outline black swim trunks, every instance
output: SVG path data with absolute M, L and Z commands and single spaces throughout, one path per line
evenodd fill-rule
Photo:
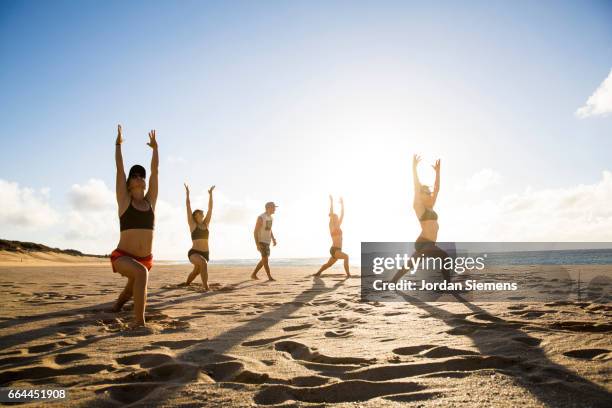
M 188 252 L 188 257 L 189 259 L 192 254 L 198 254 L 202 256 L 206 259 L 207 263 L 209 260 L 209 251 L 202 251 L 194 249 L 190 249 Z
M 330 251 L 329 251 L 331 256 L 334 257 L 336 256 L 334 255 L 336 251 L 341 251 L 342 248 L 338 247 L 331 246 Z

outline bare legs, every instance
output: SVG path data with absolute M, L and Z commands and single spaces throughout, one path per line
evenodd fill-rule
M 202 256 L 198 254 L 192 254 L 189 258 L 191 263 L 194 265 L 194 269 L 187 278 L 186 285 L 189 286 L 192 282 L 199 274 L 201 277 L 204 290 L 209 290 L 208 281 L 207 263 L 206 259 Z
M 186 286 L 189 286 L 193 281 L 200 273 L 200 270 L 198 265 L 194 265 L 193 271 L 189 274 L 185 283 Z
M 341 251 L 337 250 L 334 254 L 334 256 L 329 259 L 326 263 L 322 265 L 318 272 L 314 276 L 319 277 L 323 271 L 329 268 L 334 265 L 337 260 L 342 259 L 345 272 L 347 276 L 351 276 L 349 270 L 349 256 Z
M 270 269 L 268 261 L 268 256 L 262 256 L 262 258 L 256 266 L 251 276 L 252 279 L 258 279 L 257 274 L 262 267 L 264 268 L 270 282 L 276 280 L 271 276 Z
M 145 313 L 147 293 L 148 271 L 146 267 L 130 257 L 119 257 L 113 264 L 116 270 L 122 275 L 128 277 L 128 283 L 122 292 L 114 305 L 113 310 L 119 311 L 124 304 L 133 296 L 134 304 L 134 326 L 145 326 Z
M 132 298 L 133 290 L 134 279 L 128 277 L 128 282 L 123 290 L 120 294 L 112 309 L 113 312 L 119 312 L 127 301 L 128 301 Z

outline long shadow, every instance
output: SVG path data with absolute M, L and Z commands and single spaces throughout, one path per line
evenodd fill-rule
M 50 344 L 58 341 L 53 339 L 59 334 L 68 335 L 67 339 L 79 332 L 78 327 L 90 326 L 100 320 L 112 319 L 118 315 L 131 320 L 131 310 L 125 310 L 119 314 L 113 313 L 107 311 L 114 302 L 107 302 L 99 304 L 37 315 L 21 319 L 8 327 L 13 327 L 19 324 L 29 323 L 63 317 L 73 317 L 77 315 L 85 315 L 78 318 L 58 323 L 54 323 L 33 329 L 18 332 L 11 334 L 0 336 L 0 350 L 4 350 L 17 345 L 23 345 L 29 342 L 43 338 L 49 338 Z M 214 291 L 204 292 L 178 298 L 173 298 L 163 302 L 155 302 L 147 308 L 147 315 L 151 315 L 162 311 L 159 309 L 170 304 L 175 305 L 195 299 L 205 299 L 222 293 L 227 294 L 253 285 L 238 286 L 246 282 L 251 282 L 251 280 L 246 280 L 233 285 L 232 291 Z M 70 345 L 32 356 L 32 362 L 41 357 L 48 357 L 90 344 L 110 337 L 122 335 L 130 335 L 130 332 L 119 331 L 109 335 L 92 337 L 79 342 L 75 345 Z M 15 364 L 11 363 L 0 366 L 0 370 L 5 370 L 19 365 L 19 359 L 15 359 Z M 8 359 L 1 358 L 0 364 Z M 151 297 L 155 298 L 157 292 Z M 193 319 L 200 316 L 192 316 Z M 26 359 L 21 361 L 30 361 Z
M 320 295 L 334 291 L 346 281 L 346 279 L 339 281 L 332 286 L 326 287 L 322 278 L 313 278 L 313 286 L 299 293 L 293 300 L 284 303 L 279 307 L 273 310 L 261 314 L 242 325 L 236 327 L 224 332 L 217 337 L 206 340 L 206 346 L 214 349 L 215 353 L 221 354 L 229 350 L 255 334 L 266 330 L 270 327 L 287 318 L 299 310 L 307 303 L 311 301 Z M 202 352 L 201 349 L 196 348 L 192 350 L 187 350 L 182 353 L 177 354 L 177 358 L 188 361 L 198 361 L 201 357 Z M 183 388 L 182 386 L 167 391 L 164 397 L 150 402 L 154 406 L 164 405 L 169 399 Z
M 512 375 L 519 380 L 520 385 L 534 395 L 540 401 L 550 407 L 565 405 L 572 400 L 573 406 L 608 407 L 612 399 L 612 394 L 604 388 L 582 377 L 563 366 L 551 361 L 539 345 L 539 339 L 530 336 L 520 328 L 524 326 L 516 322 L 508 322 L 467 301 L 459 295 L 453 295 L 487 324 L 480 324 L 465 320 L 465 314 L 455 314 L 401 292 L 396 292 L 409 303 L 427 312 L 430 316 L 441 320 L 453 329 L 454 333 L 468 337 L 482 355 L 502 355 L 517 358 L 518 363 L 501 371 Z
M 49 312 L 26 317 L 20 316 L 6 321 L 0 322 L 0 329 L 11 328 L 21 324 L 28 324 L 39 321 L 63 317 L 71 317 L 76 314 L 87 313 L 108 312 L 114 303 L 114 300 L 112 301 L 70 309 L 64 309 L 54 312 Z M 186 287 L 177 286 L 173 287 L 164 287 L 148 295 L 148 303 L 153 304 L 157 307 L 173 304 L 180 303 L 198 298 L 205 298 L 213 296 L 220 293 L 226 293 L 231 292 L 226 290 L 219 290 L 204 292 L 197 292 L 193 294 L 169 299 L 164 302 L 157 301 L 158 297 L 162 296 L 164 292 L 181 289 L 186 290 Z M 240 286 L 242 283 L 253 282 L 249 279 L 231 285 L 233 290 L 246 288 L 253 285 Z M 1 343 L 5 338 L 0 336 L 0 347 L 7 347 Z M 45 306 L 45 303 L 39 306 Z

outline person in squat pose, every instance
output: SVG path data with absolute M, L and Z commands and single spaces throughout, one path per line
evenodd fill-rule
M 152 249 L 156 202 L 158 194 L 158 166 L 159 162 L 158 147 L 155 129 L 149 132 L 149 140 L 147 144 L 152 150 L 151 171 L 148 190 L 146 183 L 146 169 L 140 165 L 132 166 L 126 179 L 121 149 L 123 141 L 121 125 L 118 125 L 115 153 L 116 171 L 116 195 L 120 225 L 120 239 L 116 249 L 111 254 L 111 262 L 113 270 L 129 280 L 112 309 L 117 313 L 130 298 L 134 297 L 134 326 L 145 326 L 145 313 L 147 293 L 148 274 L 153 265 Z

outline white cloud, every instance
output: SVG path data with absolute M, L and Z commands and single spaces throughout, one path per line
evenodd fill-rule
M 501 175 L 497 172 L 489 168 L 485 168 L 472 175 L 466 182 L 464 186 L 465 189 L 471 192 L 480 192 L 501 183 Z
M 20 187 L 18 183 L 10 182 L 0 179 L 0 225 L 7 227 L 34 227 L 38 229 L 48 227 L 56 223 L 59 219 L 59 214 L 53 209 L 49 203 L 50 191 L 47 187 L 38 191 L 25 187 Z
M 528 189 L 521 193 L 505 195 L 498 200 L 484 200 L 479 203 L 449 209 L 452 213 L 445 217 L 447 224 L 440 227 L 448 229 L 453 240 L 496 241 L 548 241 L 552 242 L 563 241 L 576 241 L 607 242 L 612 240 L 612 172 L 604 170 L 601 180 L 594 184 L 570 186 L 565 188 L 535 190 Z
M 612 113 L 612 69 L 608 76 L 588 99 L 585 105 L 581 107 L 575 112 L 576 116 L 582 119 L 593 116 L 604 116 Z
M 104 182 L 104 181 L 96 179 L 90 179 L 85 185 L 73 184 L 69 193 L 69 198 L 72 205 L 76 210 L 91 211 L 110 209 L 116 206 L 115 193 L 108 188 Z

